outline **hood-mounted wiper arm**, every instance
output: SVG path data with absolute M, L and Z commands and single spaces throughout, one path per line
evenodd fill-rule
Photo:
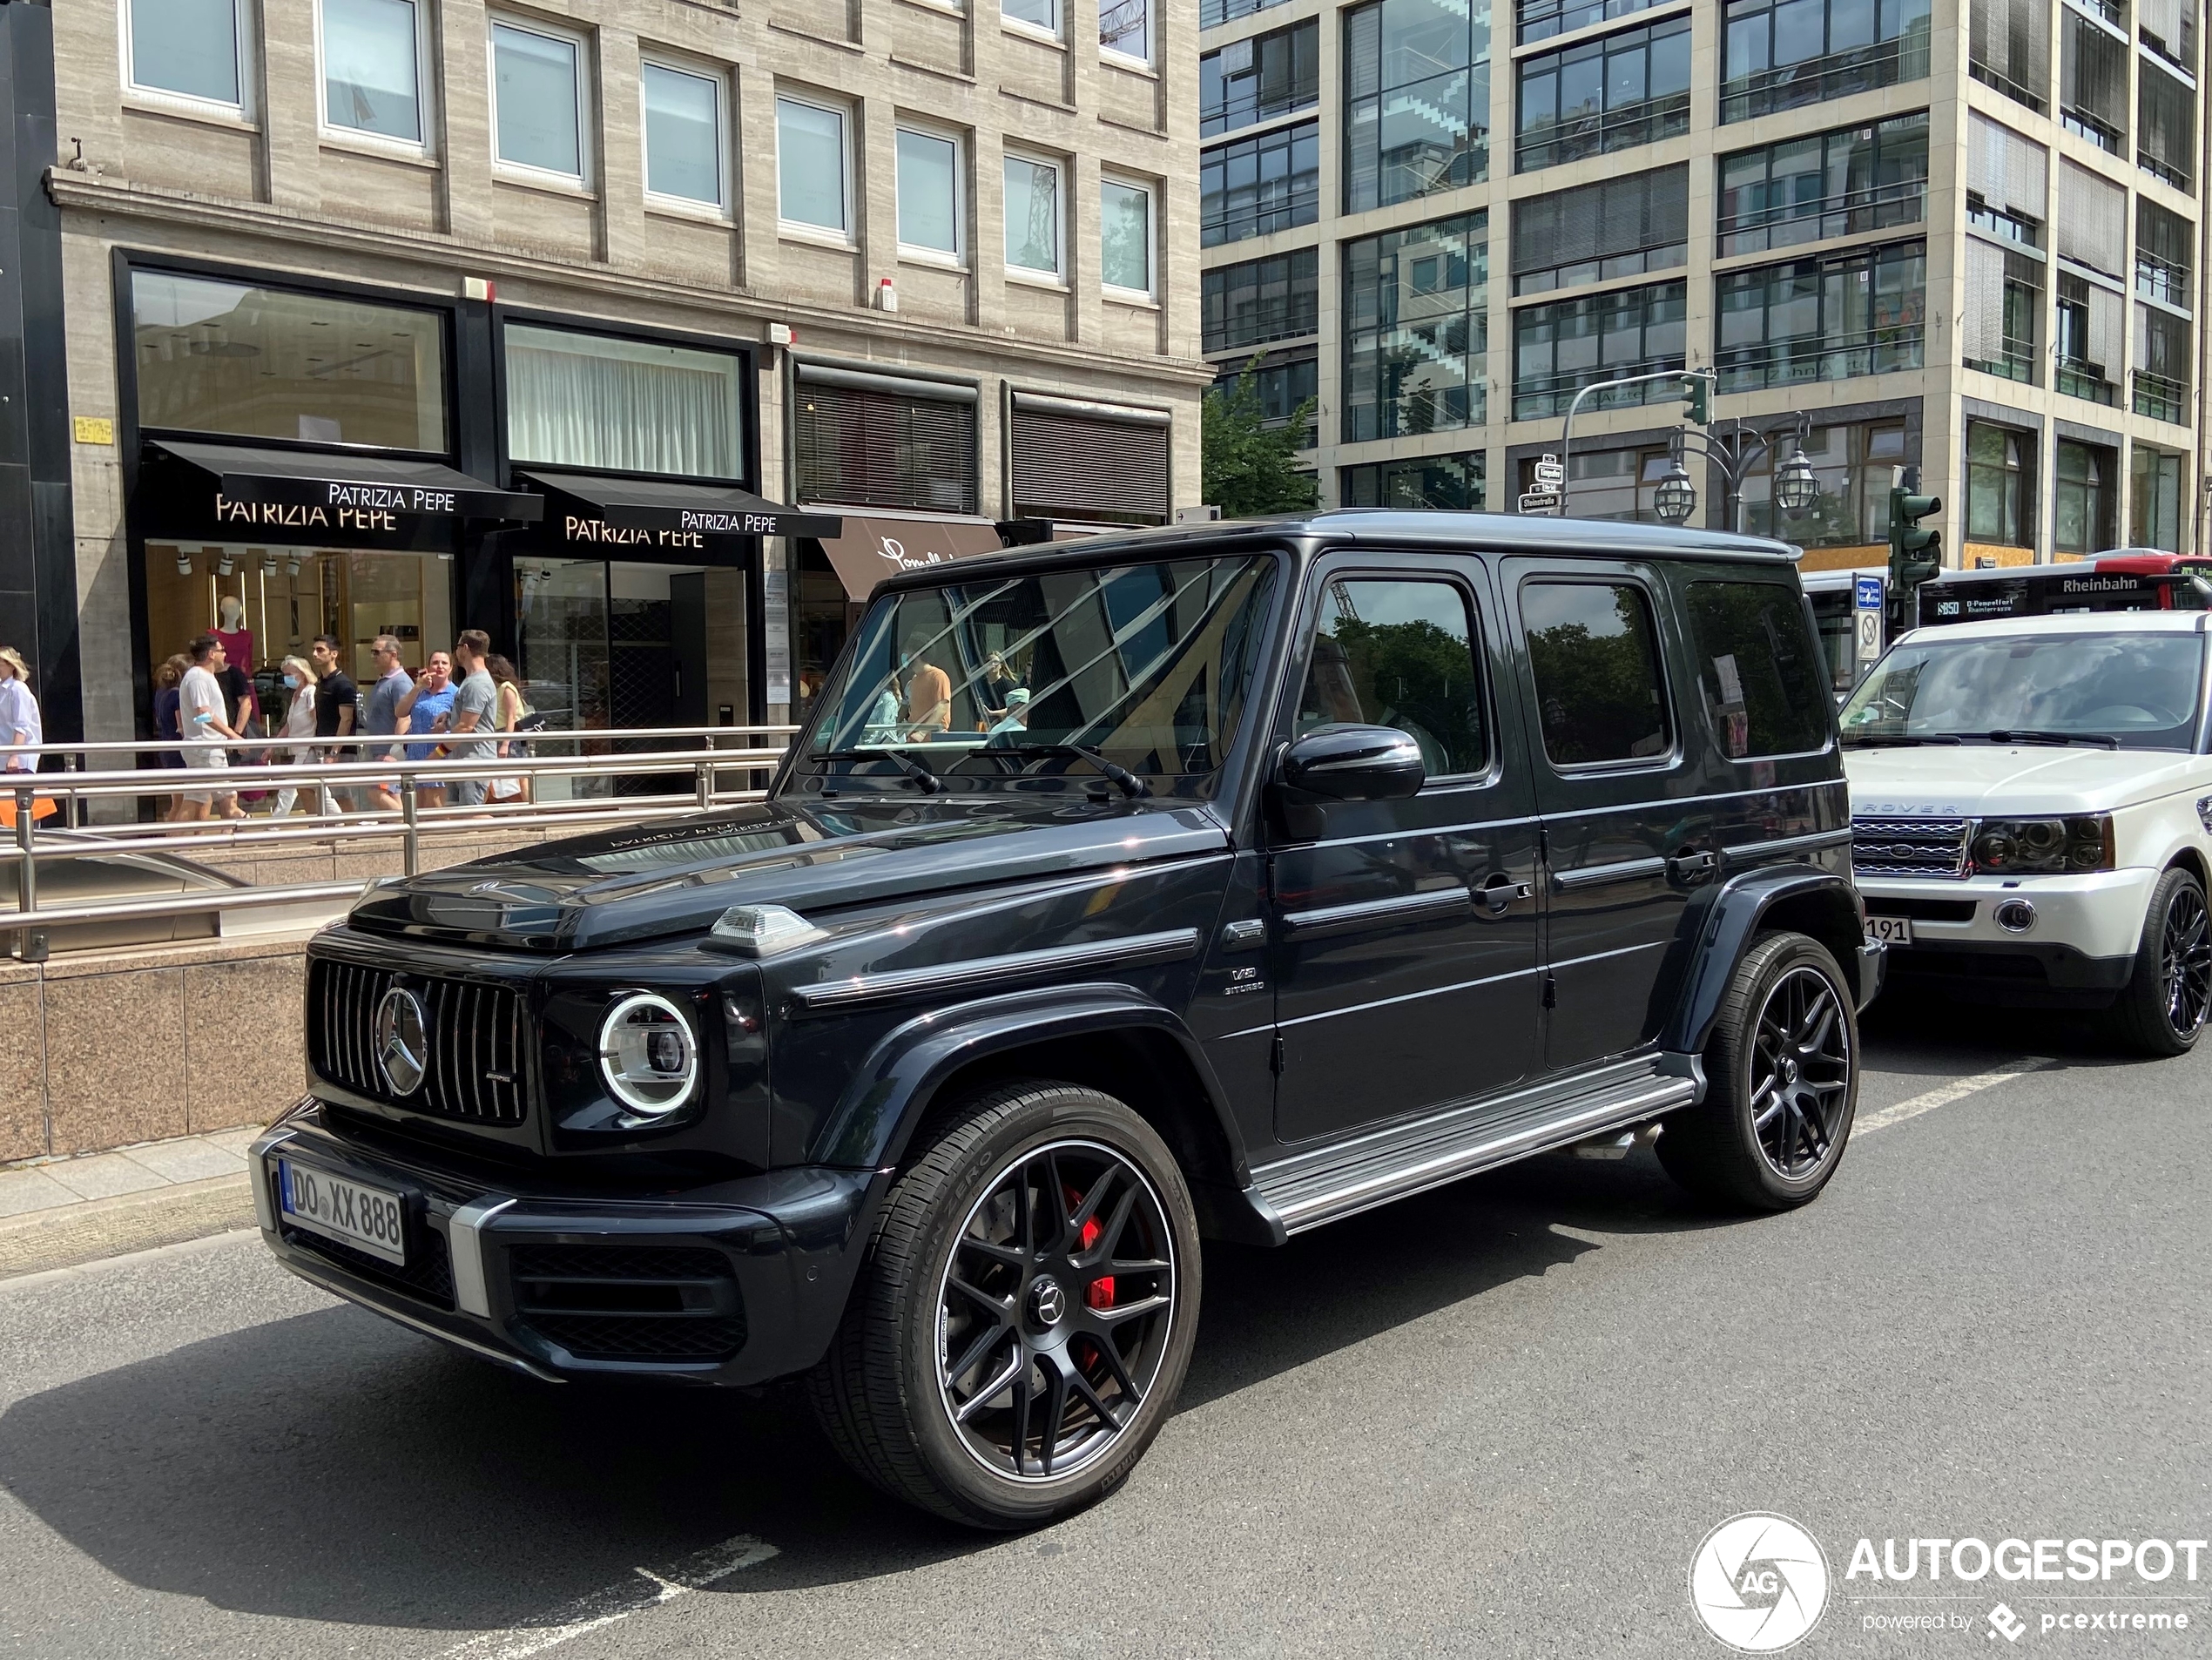
M 1122 790 L 1125 796 L 1133 799 L 1149 796 L 1151 793 L 1143 780 L 1096 751 L 1070 743 L 1056 742 L 1024 742 L 997 746 L 1017 752 L 1065 753 L 1089 762 Z
M 1963 740 L 1956 735 L 1947 734 L 1925 735 L 1922 734 L 1885 733 L 1846 731 L 1842 736 L 1844 746 L 1915 746 L 1929 745 L 1959 746 Z
M 2091 733 L 2071 733 L 2034 729 L 1997 729 L 1983 734 L 1991 743 L 2016 743 L 2062 746 L 2076 744 L 2099 746 L 2115 752 L 2122 746 L 2117 738 L 2108 734 Z
M 942 779 L 932 771 L 898 750 L 887 748 L 879 749 L 851 750 L 819 752 L 807 758 L 820 762 L 840 760 L 858 761 L 876 759 L 887 759 L 899 766 L 903 773 L 921 785 L 927 793 L 942 793 L 947 787 Z

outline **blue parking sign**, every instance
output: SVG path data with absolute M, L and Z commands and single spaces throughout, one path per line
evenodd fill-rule
M 1861 575 L 1855 579 L 1855 610 L 1878 611 L 1884 608 L 1884 580 L 1878 577 Z

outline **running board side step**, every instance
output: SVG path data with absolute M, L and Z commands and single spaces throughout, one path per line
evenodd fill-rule
M 1282 1161 L 1253 1171 L 1253 1185 L 1291 1235 L 1543 1151 L 1581 1142 L 1604 1131 L 1643 1122 L 1695 1103 L 1701 1093 L 1694 1078 L 1660 1075 L 1648 1062 L 1617 1070 L 1565 1099 L 1546 1091 L 1518 1106 L 1509 1101 L 1457 1109 L 1306 1157 Z

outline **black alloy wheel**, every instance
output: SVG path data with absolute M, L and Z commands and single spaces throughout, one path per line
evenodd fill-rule
M 938 1380 L 941 1399 L 968 1452 L 994 1474 L 1023 1481 L 1046 1481 L 1076 1473 L 1105 1456 L 1136 1417 L 1160 1372 L 1175 1319 L 1176 1252 L 1161 1199 L 1141 1170 L 1111 1148 L 1087 1141 L 1063 1141 L 1025 1153 L 996 1177 L 970 1211 L 954 1244 L 939 1293 Z
M 2176 1034 L 2194 1034 L 2202 1026 L 2212 1006 L 2212 917 L 2209 917 L 2205 896 L 2191 883 L 2176 886 L 2164 913 L 2161 946 L 2161 977 L 2168 1023 Z
M 1655 1150 L 1669 1174 L 1700 1197 L 1731 1206 L 1777 1211 L 1806 1204 L 1822 1191 L 1840 1164 L 1855 1117 L 1859 1063 L 1856 1009 L 1851 982 L 1826 947 L 1802 933 L 1777 931 L 1758 935 L 1738 962 L 1720 1003 L 1702 1057 L 1706 1085 L 1703 1101 L 1668 1116 Z
M 2128 983 L 2119 992 L 2109 1015 L 2114 1034 L 2128 1049 L 2144 1055 L 2172 1057 L 2193 1049 L 2212 1013 L 2212 919 L 2202 885 L 2192 872 L 2177 866 L 2163 872 L 2147 907 L 2141 941 Z
M 1752 1123 L 1765 1161 L 1784 1179 L 1801 1179 L 1820 1165 L 1835 1138 L 1835 1128 L 1854 1075 L 1851 1035 L 1835 987 L 1812 966 L 1799 966 L 1786 971 L 1768 990 L 1756 1023 L 1751 1065 Z

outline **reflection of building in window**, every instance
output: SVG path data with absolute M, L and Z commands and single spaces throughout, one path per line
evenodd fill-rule
M 1925 244 L 1917 240 L 1869 249 L 1855 249 L 1723 274 L 1716 279 L 1716 363 L 1722 393 L 1918 369 L 1925 361 Z
M 1983 422 L 1969 422 L 1966 429 L 1966 537 L 1972 541 L 2008 545 L 2033 545 L 2032 518 L 2027 506 L 2033 498 L 2033 439 L 2030 435 Z
M 2114 511 L 2117 498 L 2116 455 L 2109 448 L 2060 439 L 2056 445 L 2054 471 L 2054 550 L 2087 555 L 2114 546 Z
M 1343 506 L 1478 510 L 1485 508 L 1485 453 L 1480 450 L 1457 454 L 1401 458 L 1340 469 L 1339 504 Z
M 1345 442 L 1419 434 L 1482 424 L 1486 417 L 1487 215 L 1479 212 L 1348 243 L 1345 253 L 1345 373 L 1343 437 Z
M 1306 122 L 1206 149 L 1200 155 L 1201 243 L 1211 247 L 1316 222 L 1319 199 L 1318 123 Z
M 1345 14 L 1345 211 L 1352 213 L 1460 187 L 1487 179 L 1489 94 L 1489 8 L 1467 0 L 1378 0 Z
M 1725 13 L 1721 119 L 1725 124 L 1929 76 L 1930 12 L 1926 0 L 1730 0 Z
M 1564 414 L 1580 388 L 1602 381 L 1685 367 L 1685 284 L 1677 280 L 1516 309 L 1514 314 L 1514 418 L 1527 419 Z M 1680 398 L 1680 385 L 1659 381 L 1596 395 L 1581 402 L 1585 411 Z
M 1791 520 L 1774 509 L 1770 497 L 1773 469 L 1791 449 L 1788 437 L 1748 468 L 1742 486 L 1744 501 L 1743 527 L 1747 534 L 1773 536 L 1803 547 L 1869 546 L 1885 543 L 1893 469 L 1919 462 L 1917 451 L 1908 455 L 1904 420 L 1889 418 L 1812 428 L 1803 446 L 1818 481 L 1820 494 L 1812 509 L 1802 519 Z M 1725 489 L 1716 478 L 1714 489 Z
M 1204 138 L 1312 106 L 1318 101 L 1319 20 L 1311 20 L 1228 44 L 1200 58 L 1200 132 Z
M 1691 20 L 1683 17 L 1519 60 L 1515 171 L 1531 172 L 1585 157 L 1647 145 L 1689 130 Z
M 1718 252 L 1723 255 L 1766 252 L 1797 244 L 1919 222 L 1925 219 L 1928 155 L 1928 117 L 1923 111 L 1878 124 L 1797 138 L 1722 157 L 1719 165 Z

